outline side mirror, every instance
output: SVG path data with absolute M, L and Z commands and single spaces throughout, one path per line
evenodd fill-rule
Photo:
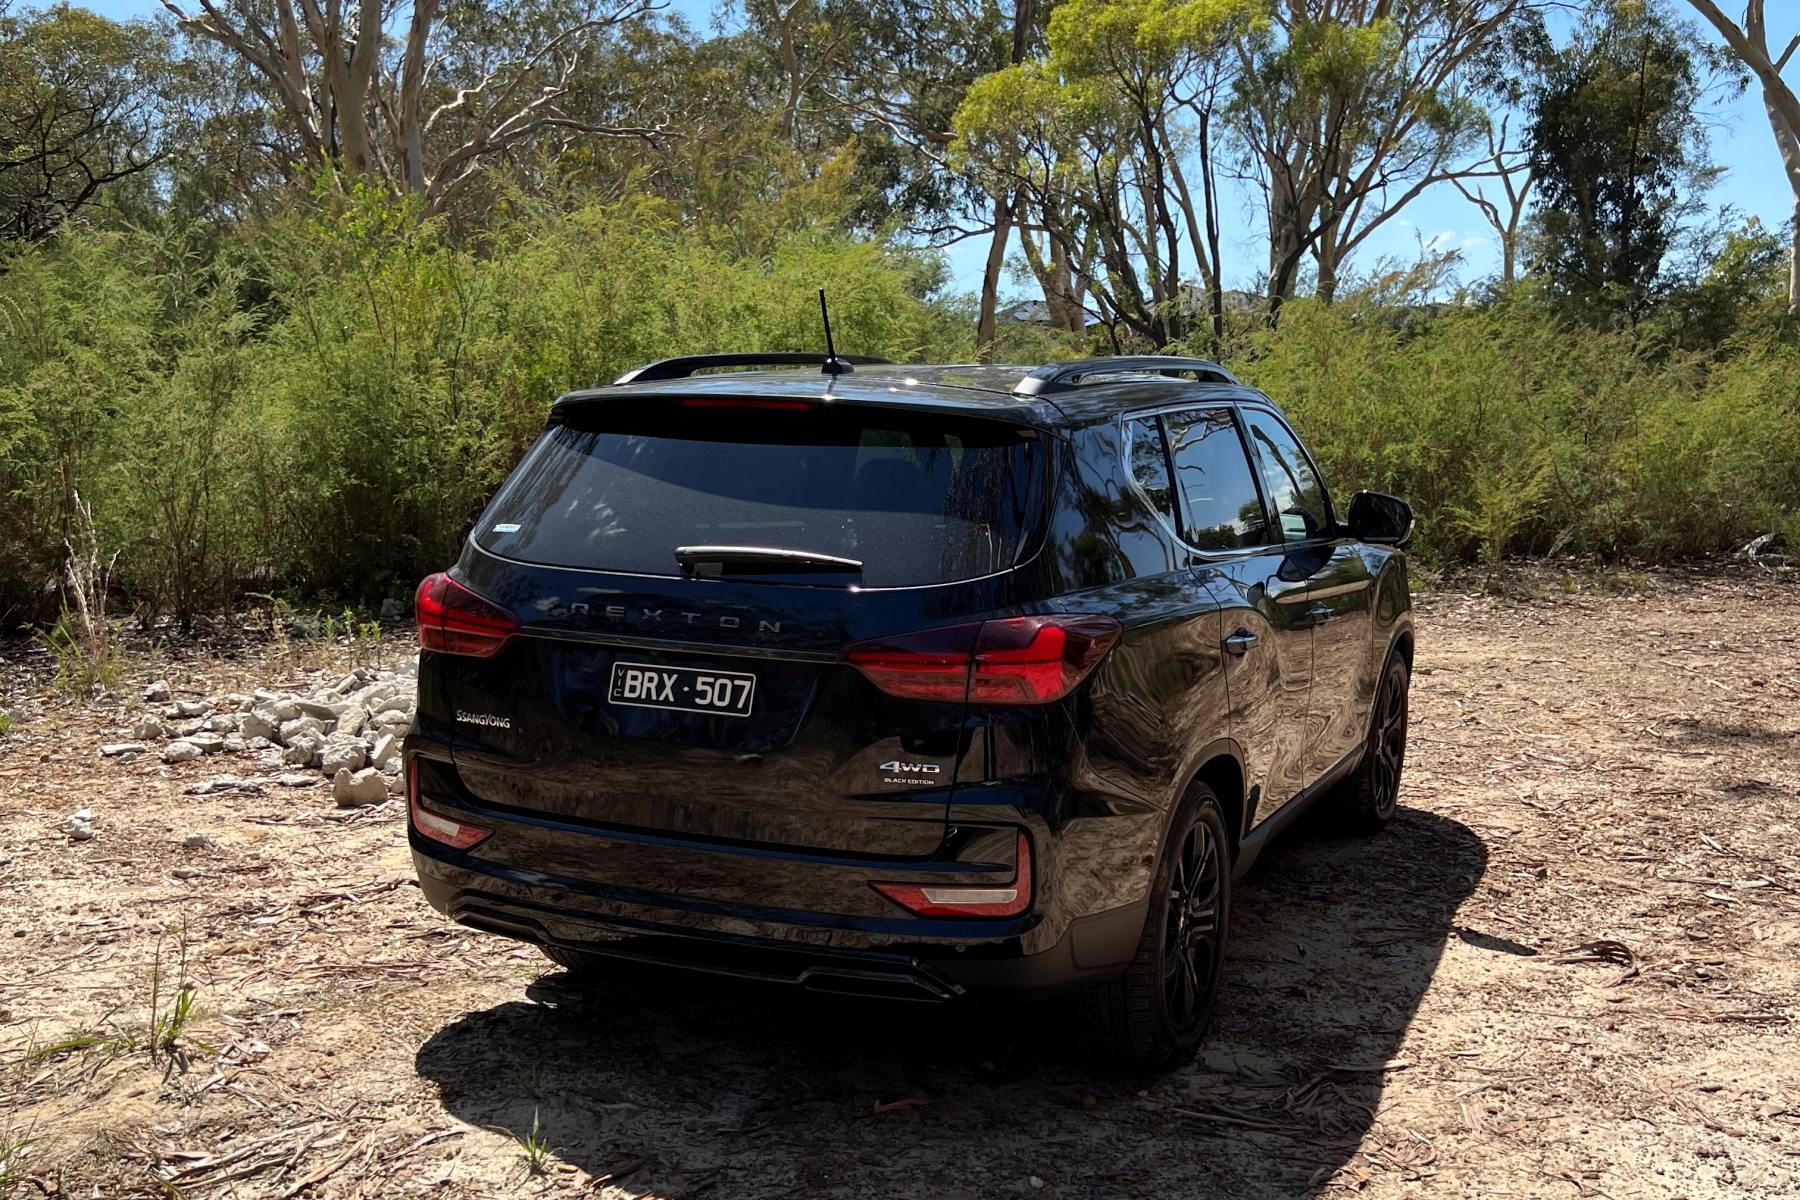
M 1400 498 L 1372 491 L 1359 491 L 1352 497 L 1348 512 L 1347 525 L 1354 538 L 1367 543 L 1403 547 L 1410 539 L 1414 531 L 1415 518 L 1411 506 Z

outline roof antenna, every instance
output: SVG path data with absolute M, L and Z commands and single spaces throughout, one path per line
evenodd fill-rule
M 853 372 L 853 368 L 850 362 L 839 358 L 836 354 L 832 336 L 825 290 L 820 288 L 818 294 L 825 337 L 827 354 L 822 366 L 822 374 L 833 377 Z

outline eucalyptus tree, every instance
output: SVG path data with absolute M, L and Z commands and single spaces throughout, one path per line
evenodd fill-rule
M 1585 15 L 1564 45 L 1551 56 L 1530 97 L 1531 162 L 1538 192 L 1533 265 L 1574 315 L 1595 322 L 1618 316 L 1633 322 L 1648 312 L 1659 294 L 1665 260 L 1684 220 L 1715 173 L 1708 159 L 1706 127 L 1694 118 L 1709 87 L 1708 50 L 1686 23 L 1674 20 L 1664 5 L 1633 0 L 1601 0 Z
M 100 201 L 122 202 L 128 192 L 146 198 L 152 173 L 174 148 L 166 133 L 170 47 L 148 22 L 116 22 L 83 9 L 63 6 L 14 14 L 0 6 L 0 238 L 32 238 L 46 235 L 76 213 Z
M 290 159 L 337 168 L 351 176 L 376 179 L 396 196 L 415 196 L 426 213 L 439 212 L 494 160 L 547 145 L 562 147 L 593 136 L 655 142 L 665 131 L 653 114 L 618 123 L 587 120 L 569 110 L 565 100 L 596 49 L 651 12 L 650 0 L 529 0 L 508 7 L 426 0 L 263 0 L 190 0 L 161 0 L 187 33 L 212 42 L 245 63 L 259 81 L 286 143 L 275 150 Z
M 955 159 L 1000 193 L 1009 191 L 1022 198 L 1024 253 L 1058 324 L 1077 329 L 1087 306 L 1143 342 L 1159 347 L 1188 336 L 1198 309 L 1191 282 L 1196 276 L 1206 296 L 1215 335 L 1222 317 L 1222 272 L 1215 165 L 1220 107 L 1234 67 L 1229 48 L 1259 20 L 1261 0 L 1066 0 L 1051 12 L 1044 53 L 986 77 L 971 87 L 956 115 Z
M 1793 33 L 1779 50 L 1770 51 L 1764 0 L 1747 0 L 1741 25 L 1727 16 L 1713 0 L 1689 0 L 1695 9 L 1718 31 L 1732 55 L 1752 74 L 1761 90 L 1764 106 L 1794 199 L 1788 290 L 1790 312 L 1800 312 L 1800 98 L 1784 76 L 1800 47 L 1800 30 Z
M 1319 294 L 1330 299 L 1347 256 L 1429 187 L 1491 169 L 1480 151 L 1488 127 L 1477 58 L 1514 23 L 1543 6 L 1539 0 L 1275 0 L 1253 36 L 1239 42 L 1233 114 L 1243 167 L 1263 195 L 1269 238 L 1269 293 L 1272 308 L 1293 295 L 1300 267 L 1308 254 L 1316 261 Z

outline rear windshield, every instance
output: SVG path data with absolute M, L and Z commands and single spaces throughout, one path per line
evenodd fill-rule
M 624 414 L 622 399 L 547 430 L 492 501 L 473 536 L 482 549 L 520 561 L 642 574 L 680 575 L 677 548 L 749 546 L 857 561 L 861 568 L 837 567 L 812 580 L 772 567 L 766 574 L 783 580 L 888 587 L 950 582 L 990 574 L 1015 564 L 1029 543 L 1042 502 L 1042 463 L 1036 432 L 996 422 L 931 418 L 865 408 L 749 407 L 698 399 Z M 763 576 L 753 556 L 728 568 L 738 576 Z

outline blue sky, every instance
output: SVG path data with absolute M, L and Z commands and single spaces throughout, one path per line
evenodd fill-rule
M 1727 205 L 1742 217 L 1756 216 L 1773 229 L 1792 215 L 1794 202 L 1755 88 L 1735 98 L 1723 99 L 1695 116 L 1713 129 L 1712 156 L 1725 172 L 1708 198 L 1715 209 Z M 1415 260 L 1423 248 L 1458 250 L 1466 260 L 1459 278 L 1468 283 L 1498 272 L 1500 258 L 1498 241 L 1478 212 L 1452 185 L 1430 188 L 1368 239 L 1351 264 L 1353 270 L 1368 270 L 1382 259 Z M 1223 223 L 1226 286 L 1249 286 L 1266 263 L 1265 240 L 1251 190 L 1233 183 L 1226 188 Z M 984 239 L 970 239 L 949 250 L 954 285 L 969 292 L 978 289 L 985 251 Z M 86 7 L 115 18 L 152 16 L 163 11 L 157 0 L 87 0 Z M 707 0 L 675 0 L 671 7 L 699 28 L 709 27 L 714 6 Z M 1003 286 L 1008 293 L 1031 294 L 1033 290 L 1009 281 Z M 1698 29 L 1706 41 L 1718 41 L 1709 25 Z

